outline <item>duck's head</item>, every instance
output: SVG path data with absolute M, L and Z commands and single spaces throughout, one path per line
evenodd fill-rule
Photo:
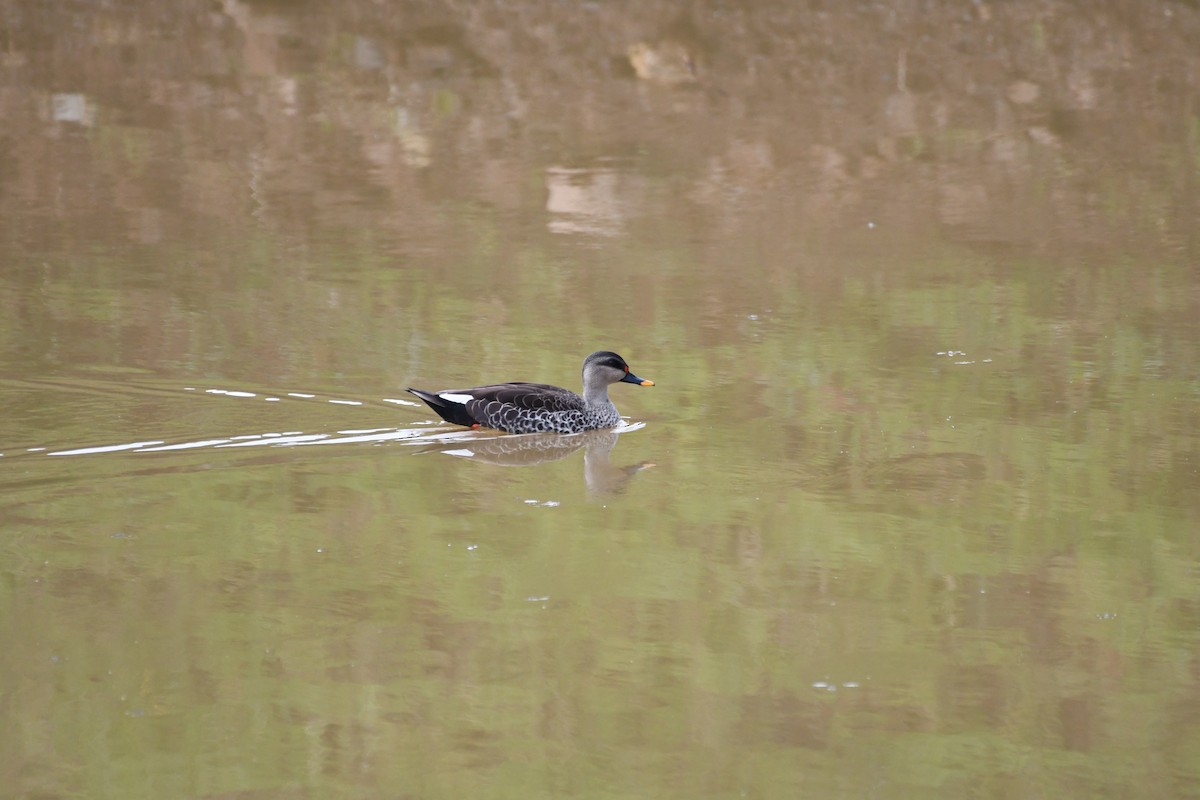
M 585 360 L 583 366 L 583 382 L 585 386 L 596 385 L 606 385 L 618 382 L 625 382 L 643 386 L 654 386 L 654 381 L 643 379 L 633 374 L 625 360 L 619 355 L 610 351 L 597 351 L 588 356 Z

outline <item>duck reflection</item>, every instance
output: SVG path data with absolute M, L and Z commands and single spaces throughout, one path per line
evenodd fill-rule
M 536 434 L 514 435 L 467 440 L 456 440 L 453 444 L 427 448 L 424 452 L 439 452 L 497 466 L 516 467 L 533 466 L 563 459 L 579 450 L 584 449 L 584 477 L 588 492 L 598 495 L 609 495 L 621 492 L 637 472 L 655 466 L 651 461 L 622 466 L 612 465 L 610 457 L 619 437 L 618 430 L 605 429 L 573 434 Z

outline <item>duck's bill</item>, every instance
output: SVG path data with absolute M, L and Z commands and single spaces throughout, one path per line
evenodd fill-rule
M 643 386 L 655 386 L 654 381 L 643 379 L 635 375 L 631 372 L 627 372 L 621 381 Z

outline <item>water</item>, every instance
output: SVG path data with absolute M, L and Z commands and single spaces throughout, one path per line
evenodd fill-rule
M 0 783 L 12 797 L 1200 797 L 1196 664 L 1200 662 L 1200 325 L 1192 50 L 1200 12 L 1159 2 L 1090 10 L 1028 4 L 811 8 L 762 2 L 741 7 L 523 4 L 465 9 L 347 3 L 328 8 L 184 4 L 9 9 L 0 84 L 5 157 L 0 160 L 0 656 Z M 525 379 L 577 388 L 582 356 L 601 348 L 619 351 L 654 388 L 612 387 L 623 427 L 578 437 L 515 437 L 448 427 L 403 391 Z

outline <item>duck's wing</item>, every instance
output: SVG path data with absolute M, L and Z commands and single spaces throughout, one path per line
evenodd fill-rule
M 469 408 L 476 403 L 496 403 L 513 406 L 521 410 L 544 411 L 553 412 L 579 409 L 583 407 L 582 397 L 573 392 L 553 385 L 523 382 L 511 382 L 458 391 L 452 390 L 437 393 L 450 400 L 453 395 L 468 396 L 472 399 L 466 402 Z
M 544 384 L 522 383 L 508 383 L 470 390 L 465 405 L 466 412 L 480 425 L 512 433 L 523 433 L 546 429 L 542 425 L 545 417 L 557 412 L 578 411 L 583 408 L 583 401 L 578 395 L 562 388 Z M 442 393 L 442 397 L 452 401 L 456 396 L 452 393 Z

